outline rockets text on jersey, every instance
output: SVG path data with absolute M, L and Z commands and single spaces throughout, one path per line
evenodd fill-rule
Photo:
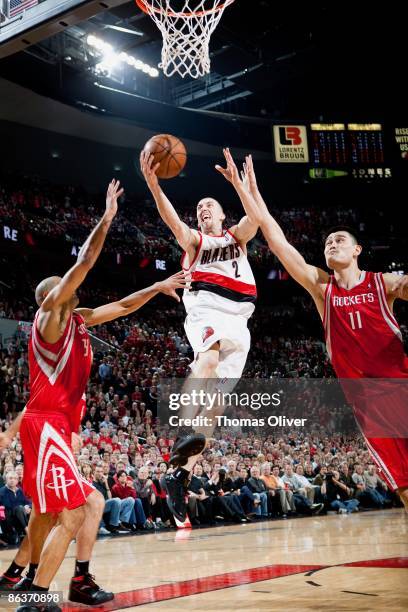
M 382 273 L 363 272 L 360 282 L 353 289 L 349 290 L 339 287 L 334 276 L 330 276 L 325 295 L 324 325 L 327 349 L 338 378 L 408 378 L 408 359 L 405 355 L 400 328 L 387 303 L 385 284 Z

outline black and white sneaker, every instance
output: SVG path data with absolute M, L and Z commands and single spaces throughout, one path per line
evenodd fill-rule
M 114 594 L 111 592 L 107 592 L 96 584 L 94 578 L 95 577 L 88 573 L 83 576 L 71 578 L 71 580 L 68 598 L 70 601 L 87 605 L 99 605 L 105 603 L 114 599 Z
M 206 445 L 206 437 L 202 434 L 197 434 L 193 433 L 179 438 L 175 443 L 172 449 L 172 453 L 169 462 L 173 465 L 183 467 L 187 462 L 189 457 L 201 454 Z
M 21 579 L 15 586 L 13 590 L 16 591 L 30 591 L 33 581 L 34 580 L 25 576 L 21 578 Z
M 13 578 L 8 576 L 4 574 L 0 576 L 0 590 L 1 592 L 14 590 L 14 587 L 18 584 L 20 580 L 20 576 Z
M 172 474 L 168 474 L 163 480 L 165 488 L 167 493 L 166 500 L 169 508 L 172 513 L 179 521 L 184 522 L 186 518 L 187 510 L 187 505 L 185 500 L 186 494 L 186 484 L 181 480 L 177 478 Z

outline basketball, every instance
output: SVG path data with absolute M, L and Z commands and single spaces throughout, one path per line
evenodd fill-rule
M 175 136 L 168 134 L 154 135 L 145 145 L 144 151 L 154 156 L 154 164 L 161 163 L 156 173 L 159 179 L 169 179 L 178 176 L 185 166 L 187 159 L 187 153 L 184 144 Z

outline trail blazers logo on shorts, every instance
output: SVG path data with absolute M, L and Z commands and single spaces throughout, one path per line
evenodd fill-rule
M 298 125 L 275 125 L 273 129 L 274 133 L 275 149 L 275 153 L 276 161 L 282 163 L 309 163 L 309 158 L 307 140 L 307 135 L 306 126 Z
M 215 333 L 213 328 L 211 327 L 206 327 L 203 329 L 202 338 L 203 343 L 205 343 L 207 339 L 213 335 Z

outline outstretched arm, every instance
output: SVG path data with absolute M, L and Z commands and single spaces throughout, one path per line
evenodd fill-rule
M 107 304 L 94 309 L 76 309 L 83 316 L 87 326 L 92 326 L 101 324 L 130 314 L 136 311 L 160 292 L 161 293 L 168 295 L 180 302 L 180 299 L 176 292 L 177 289 L 184 289 L 186 285 L 185 276 L 184 272 L 178 272 L 178 273 L 161 282 L 156 283 L 152 286 L 134 293 L 118 301 Z
M 291 276 L 301 285 L 315 297 L 322 294 L 321 289 L 322 285 L 328 282 L 329 276 L 325 271 L 315 266 L 308 264 L 296 248 L 287 241 L 283 231 L 277 222 L 270 213 L 259 191 L 252 160 L 252 156 L 247 156 L 244 168 L 244 179 L 247 184 L 258 211 L 258 220 L 261 228 L 269 247 Z
M 113 179 L 108 188 L 106 199 L 106 209 L 102 218 L 91 233 L 81 249 L 76 263 L 64 276 L 60 282 L 48 293 L 41 305 L 41 312 L 46 313 L 55 309 L 66 303 L 75 292 L 84 280 L 87 274 L 97 261 L 105 241 L 106 236 L 117 211 L 117 200 L 123 194 L 123 189 L 120 189 L 120 182 Z
M 228 167 L 224 168 L 218 165 L 215 166 L 216 170 L 222 174 L 234 187 L 240 199 L 246 214 L 237 225 L 231 228 L 234 235 L 239 242 L 244 245 L 255 236 L 259 227 L 259 221 L 260 215 L 255 202 L 246 184 L 241 178 L 228 148 L 223 150 L 224 156 Z
M 7 448 L 11 443 L 20 429 L 21 422 L 25 413 L 26 408 L 24 408 L 10 425 L 8 429 L 4 432 L 0 432 L 0 450 Z
M 391 299 L 392 301 L 396 299 L 400 299 L 408 301 L 408 275 L 400 275 L 393 273 L 384 273 L 383 277 L 386 288 L 387 293 L 387 297 Z
M 164 223 L 169 227 L 182 249 L 186 251 L 190 248 L 198 245 L 199 241 L 198 233 L 187 226 L 181 219 L 171 203 L 164 193 L 159 184 L 158 178 L 156 174 L 159 164 L 153 165 L 154 160 L 154 156 L 142 151 L 140 157 L 140 164 L 143 175 L 155 201 L 159 213 Z

